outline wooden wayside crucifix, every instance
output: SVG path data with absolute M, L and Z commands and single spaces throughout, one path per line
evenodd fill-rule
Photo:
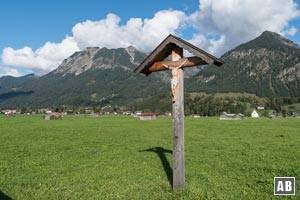
M 171 70 L 172 72 L 171 86 L 172 92 L 172 104 L 173 128 L 173 189 L 183 188 L 185 180 L 184 171 L 184 79 L 183 68 L 204 65 L 209 65 L 213 64 L 220 67 L 223 63 L 223 61 L 217 58 L 193 45 L 179 38 L 172 35 L 169 35 L 166 39 L 161 42 L 149 55 L 134 71 L 137 73 L 142 73 L 146 75 L 150 75 L 153 72 L 165 70 Z M 184 49 L 195 56 L 192 57 L 183 58 L 183 49 Z M 171 54 L 171 60 L 165 60 L 170 56 Z

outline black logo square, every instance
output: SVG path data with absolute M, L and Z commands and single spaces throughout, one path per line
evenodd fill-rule
M 295 177 L 274 177 L 274 195 L 295 195 Z

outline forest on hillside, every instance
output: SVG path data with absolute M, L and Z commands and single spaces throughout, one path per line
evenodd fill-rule
M 258 97 L 254 95 L 228 95 L 200 94 L 196 95 L 187 93 L 185 95 L 185 115 L 199 114 L 201 116 L 219 116 L 222 112 L 235 113 L 241 113 L 246 116 L 250 116 L 252 111 L 258 107 L 264 107 L 260 114 L 267 117 L 272 112 L 280 113 L 284 116 L 291 116 L 295 112 L 300 112 L 300 97 L 285 97 L 263 98 Z M 141 102 L 134 103 L 129 106 L 130 110 L 141 110 L 152 111 L 158 114 L 163 114 L 164 112 L 171 111 L 171 94 L 163 95 L 145 100 Z
M 219 116 L 222 112 L 233 113 L 240 113 L 250 117 L 253 110 L 257 108 L 260 115 L 268 118 L 271 113 L 276 113 L 284 117 L 292 116 L 294 112 L 300 113 L 300 97 L 284 97 L 262 98 L 252 94 L 242 93 L 219 93 L 215 94 L 197 93 L 185 93 L 184 101 L 185 103 L 184 108 L 186 117 L 197 113 L 201 116 Z M 59 107 L 54 107 L 48 108 L 53 111 L 62 112 L 67 112 L 71 114 L 79 113 L 84 114 L 89 114 L 86 112 L 109 113 L 122 113 L 126 112 L 128 113 L 138 111 L 136 110 L 147 112 L 153 112 L 159 116 L 172 111 L 171 93 L 160 95 L 154 97 L 150 97 L 146 99 L 138 99 L 123 105 L 104 104 L 100 106 L 72 106 L 66 105 Z M 40 109 L 23 107 L 20 110 L 21 114 L 31 112 L 36 112 Z M 264 109 L 258 109 L 260 107 Z

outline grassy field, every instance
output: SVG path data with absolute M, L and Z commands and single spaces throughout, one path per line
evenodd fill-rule
M 19 116 L 12 118 L 0 117 L 0 200 L 15 199 L 19 200 L 50 199 L 81 199 L 85 200 L 94 199 L 212 199 L 287 199 L 283 197 L 273 197 L 273 176 L 296 176 L 296 195 L 290 199 L 300 199 L 300 147 L 300 119 L 247 119 L 240 121 L 221 121 L 216 118 L 203 118 L 197 119 L 186 117 L 185 122 L 185 146 L 186 184 L 184 190 L 173 192 L 169 180 L 171 175 L 172 159 L 171 118 L 161 117 L 154 121 L 141 121 L 129 116 L 105 116 L 98 118 L 79 116 L 66 116 L 62 121 L 44 121 L 41 116 Z

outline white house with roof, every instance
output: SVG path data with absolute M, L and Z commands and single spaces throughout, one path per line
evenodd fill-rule
M 254 109 L 252 113 L 251 112 L 251 117 L 254 118 L 259 118 L 259 115 L 255 109 Z

